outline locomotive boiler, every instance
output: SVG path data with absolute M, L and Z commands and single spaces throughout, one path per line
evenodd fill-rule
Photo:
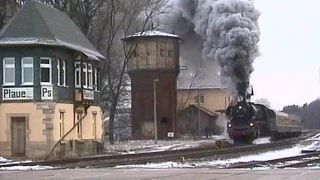
M 245 101 L 247 100 L 238 101 L 235 105 L 227 107 L 226 114 L 229 120 L 227 124 L 227 131 L 231 139 L 233 139 L 235 144 L 246 143 L 252 143 L 253 140 L 260 137 L 270 137 L 275 140 L 282 138 L 287 138 L 297 136 L 301 133 L 303 126 L 302 120 L 299 117 L 270 109 L 265 106 L 261 104 L 257 104 L 250 102 Z

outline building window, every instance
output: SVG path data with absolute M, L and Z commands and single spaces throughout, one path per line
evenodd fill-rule
M 52 79 L 51 70 L 52 72 L 51 65 L 51 59 L 49 58 L 40 58 L 40 65 L 41 81 L 41 85 L 51 85 L 52 83 Z
M 22 57 L 21 63 L 21 67 L 22 73 L 21 71 L 22 79 L 22 85 L 33 85 L 34 74 L 33 67 L 33 58 L 31 57 L 24 57 L 23 59 Z
M 58 78 L 58 82 L 57 84 L 61 86 L 66 86 L 66 64 L 65 60 L 58 59 L 57 62 Z
M 93 87 L 93 75 L 92 68 L 92 64 L 88 64 L 87 69 L 88 83 L 88 88 L 92 89 Z
M 92 64 L 88 63 L 82 63 L 82 75 L 81 72 L 81 67 L 80 62 L 76 62 L 75 65 L 75 87 L 79 87 L 78 88 L 82 86 L 84 88 L 94 89 L 93 88 L 93 84 L 96 79 L 94 80 L 93 76 L 94 74 Z
M 82 125 L 81 114 L 77 114 L 77 122 L 79 122 L 77 126 L 77 130 L 78 138 L 81 139 L 82 139 Z
M 81 71 L 80 62 L 75 62 L 75 87 L 81 87 Z
M 164 49 L 162 48 L 160 48 L 160 56 L 163 57 L 164 55 Z
M 169 51 L 168 49 L 168 57 L 172 57 L 173 56 L 171 48 Z
M 195 103 L 198 103 L 199 98 L 200 100 L 199 104 L 200 102 L 200 104 L 204 104 L 204 96 L 202 95 L 200 95 L 200 99 L 198 96 L 195 96 Z
M 87 69 L 87 65 L 88 64 L 84 63 L 82 65 L 83 69 L 82 72 L 82 76 L 83 80 L 82 78 L 83 86 L 85 88 L 89 87 L 88 86 L 87 82 L 88 84 L 88 80 L 87 71 L 88 73 Z
M 15 85 L 15 59 L 13 58 L 4 58 L 3 61 L 3 85 Z
M 96 114 L 97 113 L 93 114 L 93 118 L 92 127 L 93 139 L 96 139 Z
M 64 136 L 64 112 L 60 112 L 60 137 Z
M 88 63 L 82 63 L 82 75 L 81 73 L 81 69 L 80 62 L 76 62 L 75 65 L 75 86 L 80 88 L 82 83 L 82 87 L 85 88 L 93 89 L 93 82 L 94 84 L 93 73 L 94 73 L 93 70 L 92 64 Z
M 98 90 L 98 77 L 99 79 L 98 74 L 98 69 L 96 68 L 94 68 L 94 88 L 97 92 Z

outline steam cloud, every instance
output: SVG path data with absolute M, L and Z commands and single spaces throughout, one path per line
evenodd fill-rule
M 253 71 L 253 65 L 254 60 L 259 54 L 258 41 L 259 43 L 260 32 L 258 24 L 260 13 L 257 9 L 255 9 L 253 0 L 172 0 L 177 9 L 172 15 L 165 26 L 165 29 L 174 31 L 185 39 L 191 37 L 200 36 L 197 40 L 202 42 L 201 56 L 203 61 L 214 61 L 218 62 L 223 75 L 230 78 L 232 91 L 236 91 L 237 95 L 241 96 L 245 96 L 246 90 L 249 84 L 249 80 L 250 76 Z M 193 39 L 192 43 L 196 43 Z

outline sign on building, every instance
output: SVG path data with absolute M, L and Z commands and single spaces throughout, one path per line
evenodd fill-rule
M 3 88 L 2 93 L 2 99 L 5 100 L 24 100 L 33 99 L 33 88 L 31 87 L 27 87 L 29 88 Z
M 88 100 L 94 100 L 94 91 L 90 90 L 83 90 L 83 99 Z
M 51 86 L 42 86 L 41 89 L 41 99 L 46 100 L 52 100 L 53 98 L 53 87 Z

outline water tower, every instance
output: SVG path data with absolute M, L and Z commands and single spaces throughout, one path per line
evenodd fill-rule
M 156 31 L 147 31 L 136 33 L 123 39 L 122 39 L 125 43 L 127 51 L 129 52 L 130 58 L 128 65 L 128 73 L 131 79 L 132 111 L 132 134 L 134 139 L 153 139 L 151 138 L 165 139 L 169 136 L 175 136 L 176 128 L 177 86 L 177 78 L 180 72 L 180 66 L 179 62 L 180 56 L 180 39 L 177 35 Z

